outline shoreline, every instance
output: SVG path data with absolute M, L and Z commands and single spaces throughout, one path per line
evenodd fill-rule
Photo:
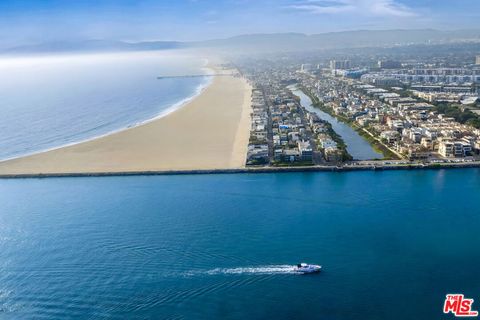
M 195 88 L 193 94 L 169 106 L 156 115 L 150 118 L 130 124 L 127 126 L 88 138 L 82 139 L 53 147 L 27 153 L 12 157 L 0 159 L 0 165 L 4 162 L 19 159 L 53 151 L 64 148 L 90 142 L 94 140 L 99 139 L 147 124 L 149 123 L 165 117 L 174 112 L 178 111 L 200 95 L 206 89 L 212 84 L 214 76 L 206 73 L 205 76 L 205 80 Z M 215 68 L 205 66 L 200 69 L 215 72 Z
M 110 177 L 133 176 L 149 176 L 172 175 L 198 175 L 221 174 L 257 174 L 280 173 L 293 173 L 332 172 L 341 173 L 359 171 L 396 171 L 401 170 L 405 171 L 416 170 L 434 170 L 480 168 L 480 161 L 473 163 L 424 164 L 392 165 L 385 165 L 381 166 L 371 165 L 347 166 L 320 166 L 276 167 L 250 167 L 226 169 L 203 169 L 181 170 L 142 171 L 108 172 L 93 172 L 61 173 L 13 174 L 4 174 L 0 173 L 0 179 L 21 179 L 44 178 L 63 178 L 86 177 Z
M 208 76 L 198 93 L 174 105 L 157 116 L 139 124 L 81 142 L 9 160 L 0 161 L 0 175 L 30 174 L 35 175 L 116 172 L 139 172 L 150 171 L 223 169 L 242 168 L 245 164 L 250 123 L 249 115 L 250 111 L 251 87 L 244 78 L 239 77 L 237 70 L 209 69 L 229 75 L 221 77 Z

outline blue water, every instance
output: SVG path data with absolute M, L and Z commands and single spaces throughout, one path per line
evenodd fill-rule
M 95 54 L 68 56 L 53 56 L 4 58 L 0 59 L 0 160 L 24 155 L 89 139 L 138 124 L 167 112 L 174 106 L 187 98 L 195 95 L 208 80 L 204 78 L 196 78 L 156 79 L 159 75 L 200 74 L 204 61 L 181 52 L 167 52 L 130 53 L 116 54 Z
M 0 180 L 0 319 L 136 318 L 174 319 L 452 319 L 442 314 L 444 296 L 448 293 L 462 293 L 477 300 L 473 305 L 479 310 L 480 292 L 480 209 L 478 203 L 480 192 L 480 169 L 461 170 L 322 173 L 305 173 L 83 178 Z M 301 261 L 323 264 L 324 271 L 318 275 L 300 276 L 289 271 L 290 266 Z
M 316 113 L 320 118 L 330 123 L 334 131 L 341 136 L 347 146 L 347 150 L 352 157 L 357 160 L 365 160 L 380 159 L 384 156 L 379 152 L 375 151 L 370 144 L 355 131 L 351 127 L 325 112 L 312 106 L 312 100 L 300 90 L 294 90 L 292 92 L 300 98 L 302 106 L 308 110 L 308 111 Z

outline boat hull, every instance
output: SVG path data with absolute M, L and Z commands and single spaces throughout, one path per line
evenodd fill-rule
M 318 273 L 321 271 L 321 266 L 315 265 L 308 265 L 304 267 L 297 267 L 295 268 L 295 272 L 303 274 L 307 274 Z

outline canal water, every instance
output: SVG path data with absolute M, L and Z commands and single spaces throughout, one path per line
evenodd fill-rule
M 357 160 L 363 160 L 380 159 L 384 156 L 379 152 L 375 151 L 369 143 L 348 125 L 338 120 L 327 113 L 317 108 L 313 107 L 311 99 L 305 94 L 294 86 L 289 87 L 295 95 L 299 97 L 301 101 L 301 105 L 307 109 L 308 111 L 316 113 L 320 118 L 330 123 L 334 131 L 341 136 L 347 146 L 347 150 L 352 157 Z

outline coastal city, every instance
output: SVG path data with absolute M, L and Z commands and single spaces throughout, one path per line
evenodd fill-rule
M 0 319 L 76 319 L 267 320 L 449 319 L 478 316 L 480 293 L 480 207 L 480 0 L 181 0 L 80 0 L 0 0 L 0 152 Z
M 439 56 L 434 59 L 393 59 L 389 57 L 350 58 L 344 56 L 319 59 L 294 57 L 282 59 L 282 63 L 251 59 L 238 62 L 239 68 L 253 86 L 250 140 L 246 162 L 249 167 L 262 166 L 271 167 L 294 166 L 388 166 L 470 164 L 480 162 L 480 55 L 466 56 L 453 63 Z M 361 158 L 349 153 L 349 146 L 328 120 L 332 118 L 361 136 L 376 153 L 375 158 Z

